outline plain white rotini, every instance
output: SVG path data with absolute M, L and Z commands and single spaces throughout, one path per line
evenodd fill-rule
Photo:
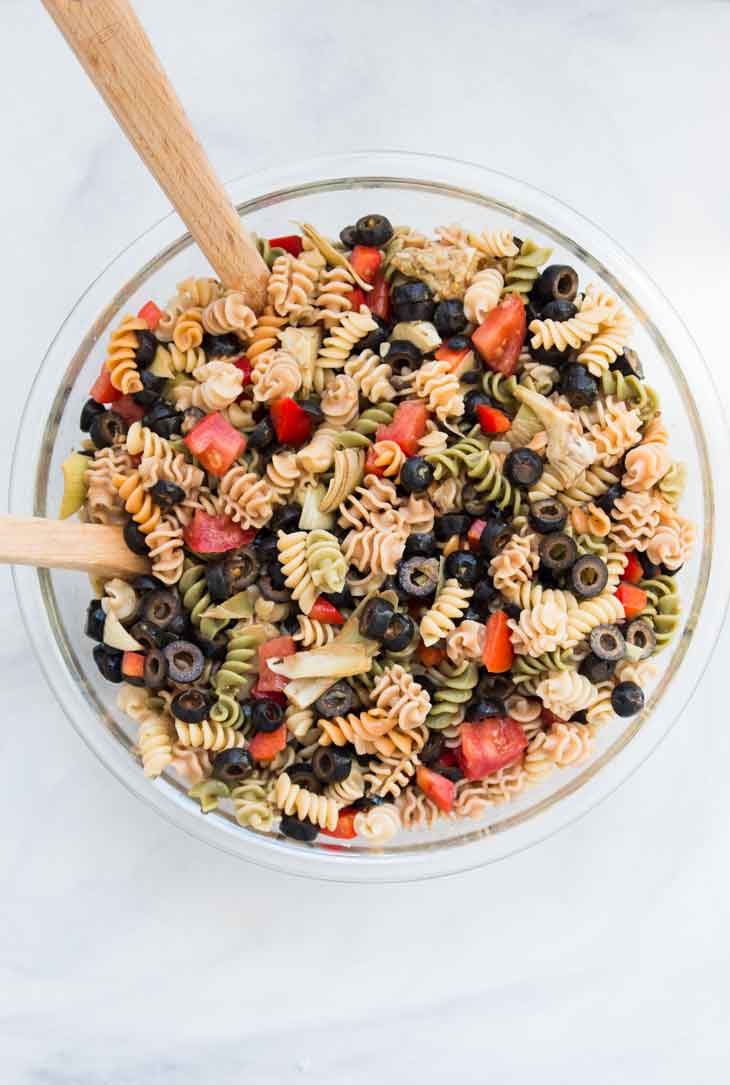
M 434 602 L 421 619 L 419 627 L 421 638 L 426 646 L 430 646 L 436 643 L 454 630 L 456 622 L 461 620 L 461 616 L 468 606 L 469 600 L 473 594 L 472 588 L 463 588 L 455 578 L 450 578 L 445 581 L 441 590 L 436 597 Z
M 483 322 L 487 315 L 499 302 L 504 284 L 503 275 L 495 268 L 488 268 L 477 273 L 466 291 L 464 298 L 464 311 L 468 321 L 473 324 L 479 325 Z
M 464 399 L 458 379 L 451 370 L 447 360 L 434 360 L 425 363 L 416 371 L 413 381 L 415 393 L 427 402 L 429 410 L 434 412 L 440 421 L 444 421 L 448 418 L 458 418 L 464 414 Z

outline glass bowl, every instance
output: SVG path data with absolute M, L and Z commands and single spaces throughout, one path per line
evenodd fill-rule
M 595 756 L 581 767 L 558 771 L 508 805 L 491 807 L 481 820 L 446 821 L 436 830 L 401 834 L 377 852 L 360 845 L 336 847 L 323 838 L 312 846 L 240 828 L 230 815 L 217 811 L 205 816 L 174 779 L 145 780 L 134 751 L 133 730 L 115 705 L 117 688 L 104 683 L 92 661 L 90 641 L 82 633 L 89 581 L 77 573 L 16 568 L 15 581 L 20 608 L 43 671 L 75 729 L 101 760 L 129 789 L 180 828 L 243 859 L 292 874 L 345 881 L 399 881 L 443 875 L 486 864 L 535 843 L 575 819 L 616 788 L 642 762 L 678 718 L 702 675 L 722 625 L 728 594 L 729 563 L 713 560 L 716 544 L 727 528 L 728 437 L 710 376 L 687 330 L 662 294 L 620 246 L 569 207 L 529 185 L 493 171 L 445 158 L 389 152 L 362 152 L 321 158 L 235 180 L 229 187 L 247 227 L 265 237 L 288 233 L 293 221 L 309 221 L 329 235 L 371 210 L 431 233 L 436 225 L 458 222 L 470 228 L 510 228 L 554 249 L 553 261 L 571 263 L 578 269 L 582 282 L 600 280 L 620 297 L 635 317 L 634 345 L 638 348 L 649 381 L 660 394 L 676 457 L 687 461 L 689 483 L 683 509 L 698 525 L 698 544 L 694 558 L 678 575 L 684 606 L 680 633 L 660 658 L 660 674 L 639 717 L 611 724 L 601 731 Z M 20 515 L 57 516 L 62 488 L 60 464 L 79 439 L 78 418 L 89 387 L 100 368 L 109 331 L 123 312 L 135 311 L 150 297 L 163 304 L 183 277 L 206 274 L 206 263 L 173 213 L 128 246 L 91 285 L 64 322 L 41 365 L 22 418 L 12 470 L 11 511 Z

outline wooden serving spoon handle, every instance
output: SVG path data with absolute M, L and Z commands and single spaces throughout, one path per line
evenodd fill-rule
M 39 518 L 24 518 L 12 516 L 0 516 L 0 563 L 82 571 L 103 577 L 130 577 L 150 572 L 150 564 L 147 558 L 133 554 L 125 544 L 121 527 Z
M 268 270 L 201 146 L 156 54 L 128 0 L 43 0 L 43 3 L 129 139 L 178 212 L 224 286 L 242 291 L 254 312 L 260 312 L 264 304 Z

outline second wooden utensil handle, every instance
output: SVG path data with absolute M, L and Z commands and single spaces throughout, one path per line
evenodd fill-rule
M 176 208 L 221 281 L 244 292 L 251 307 L 258 312 L 263 307 L 268 270 L 247 233 L 193 131 L 185 113 L 145 33 L 128 0 L 43 0 L 44 4 L 133 145 Z

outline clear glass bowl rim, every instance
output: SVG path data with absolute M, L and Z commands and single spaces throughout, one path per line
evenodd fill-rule
M 660 290 L 628 254 L 600 228 L 561 201 L 509 175 L 474 164 L 440 156 L 388 150 L 365 150 L 327 155 L 235 178 L 227 185 L 240 209 L 282 201 L 304 192 L 364 183 L 371 187 L 405 185 L 473 198 L 508 209 L 513 216 L 540 219 L 553 234 L 573 241 L 606 282 L 620 293 L 628 294 L 650 320 L 670 357 L 692 358 L 692 391 L 683 389 L 703 463 L 705 510 L 709 520 L 697 593 L 712 603 L 693 614 L 693 633 L 674 678 L 671 710 L 651 714 L 616 751 L 604 756 L 573 782 L 495 835 L 480 828 L 453 841 L 382 853 L 334 855 L 250 832 L 223 835 L 212 820 L 171 799 L 144 779 L 137 765 L 116 758 L 112 740 L 86 703 L 84 723 L 76 717 L 80 684 L 53 635 L 45 588 L 50 582 L 45 572 L 17 566 L 12 572 L 22 617 L 44 674 L 75 730 L 122 784 L 180 829 L 245 860 L 294 875 L 337 881 L 394 882 L 437 877 L 481 866 L 529 847 L 576 820 L 612 792 L 640 766 L 676 722 L 707 666 L 724 620 L 730 588 L 729 567 L 712 559 L 713 540 L 722 536 L 728 525 L 728 479 L 711 466 L 728 462 L 728 432 L 709 371 L 683 322 Z M 174 211 L 153 225 L 118 254 L 79 298 L 49 347 L 31 389 L 19 428 L 10 479 L 10 511 L 22 515 L 43 515 L 44 486 L 34 487 L 36 462 L 43 458 L 31 419 L 46 418 L 62 405 L 60 390 L 53 400 L 44 386 L 46 371 L 58 365 L 57 356 L 73 318 L 83 313 L 82 327 L 93 329 L 70 353 L 76 359 L 92 344 L 94 333 L 131 291 L 134 282 L 191 241 Z M 675 381 L 685 381 L 673 363 Z M 139 250 L 146 252 L 140 269 Z

